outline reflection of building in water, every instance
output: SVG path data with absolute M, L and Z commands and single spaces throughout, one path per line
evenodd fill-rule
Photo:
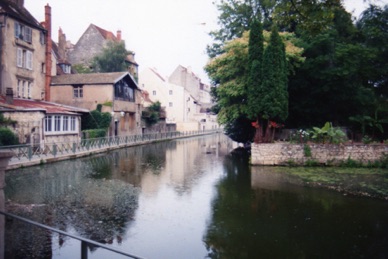
M 231 151 L 231 142 L 227 137 L 222 134 L 216 134 L 211 136 L 196 138 L 192 138 L 177 140 L 178 145 L 175 146 L 175 148 L 167 149 L 166 152 L 162 152 L 165 156 L 165 162 L 163 166 L 155 170 L 151 170 L 151 173 L 144 173 L 142 177 L 142 181 L 141 185 L 143 194 L 145 192 L 149 194 L 157 193 L 159 188 L 164 183 L 170 183 L 175 190 L 179 192 L 190 192 L 191 189 L 196 182 L 196 179 L 205 172 L 202 168 L 210 160 L 215 159 L 219 156 L 223 156 Z M 213 152 L 209 153 L 201 152 L 205 147 L 214 147 Z M 154 173 L 158 174 L 156 178 Z

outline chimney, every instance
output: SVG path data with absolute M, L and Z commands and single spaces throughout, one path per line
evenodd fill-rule
M 13 103 L 13 89 L 11 88 L 6 88 L 6 103 L 12 105 Z
M 63 32 L 61 28 L 59 28 L 58 35 L 58 44 L 59 60 L 63 62 L 67 60 L 66 53 L 66 46 L 67 42 L 66 40 L 66 36 Z
M 118 41 L 121 41 L 122 40 L 121 36 L 122 38 L 122 34 L 121 30 L 117 30 L 117 36 L 116 37 Z
M 13 2 L 20 7 L 24 7 L 24 0 L 11 0 L 11 2 Z
M 46 51 L 45 60 L 46 70 L 45 91 L 45 99 L 46 101 L 50 101 L 50 89 L 51 79 L 52 59 L 52 48 L 51 27 L 51 7 L 47 4 L 45 7 L 45 29 L 47 30 L 46 37 Z

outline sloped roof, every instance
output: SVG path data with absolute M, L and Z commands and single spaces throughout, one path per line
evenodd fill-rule
M 0 14 L 5 14 L 30 26 L 41 30 L 45 30 L 43 26 L 32 16 L 26 8 L 18 6 L 17 4 L 8 0 L 1 0 L 0 3 Z
M 7 104 L 4 96 L 0 96 L 0 106 L 2 109 L 22 111 L 42 111 L 48 114 L 63 114 L 76 115 L 79 113 L 88 113 L 89 110 L 81 108 L 69 106 L 64 105 L 50 102 L 35 100 L 15 98 L 13 100 L 13 104 Z
M 117 42 L 119 41 L 115 35 L 111 32 L 103 29 L 93 24 L 90 25 L 93 26 L 94 26 L 106 40 L 112 40 Z
M 134 83 L 136 87 L 138 87 L 136 83 L 128 72 L 113 72 L 111 73 L 101 73 L 79 74 L 69 74 L 52 77 L 51 84 L 52 86 L 61 85 L 73 85 L 80 84 L 84 85 L 109 84 L 113 84 L 117 82 L 123 78 L 128 75 Z

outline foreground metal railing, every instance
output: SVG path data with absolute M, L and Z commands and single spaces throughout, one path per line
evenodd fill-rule
M 143 258 L 126 252 L 121 251 L 106 245 L 96 242 L 92 240 L 77 236 L 68 233 L 37 222 L 6 212 L 0 211 L 0 214 L 4 215 L 4 216 L 24 222 L 32 225 L 38 227 L 45 229 L 51 232 L 55 232 L 69 237 L 77 240 L 81 241 L 81 259 L 86 259 L 88 258 L 88 254 L 87 245 L 91 245 L 99 247 L 108 250 L 117 254 L 120 254 L 130 258 L 141 259 Z
M 219 131 L 219 130 L 192 131 L 182 132 L 177 131 L 173 132 L 152 133 L 132 135 L 109 137 L 89 139 L 83 139 L 77 142 L 68 142 L 44 143 L 39 146 L 27 145 L 17 145 L 0 147 L 0 150 L 11 151 L 13 155 L 10 162 L 19 163 L 22 161 L 41 160 L 49 158 L 55 158 L 59 156 L 71 155 L 75 155 L 87 152 L 106 150 L 112 148 L 118 148 L 132 145 L 149 143 L 155 141 L 172 139 L 181 137 L 201 135 Z

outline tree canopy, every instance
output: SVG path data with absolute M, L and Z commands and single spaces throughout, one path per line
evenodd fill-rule
M 103 49 L 102 53 L 94 57 L 93 62 L 93 68 L 94 72 L 120 72 L 128 70 L 125 61 L 130 52 L 126 50 L 125 43 L 124 41 L 116 42 L 112 41 L 108 41 L 107 46 Z

